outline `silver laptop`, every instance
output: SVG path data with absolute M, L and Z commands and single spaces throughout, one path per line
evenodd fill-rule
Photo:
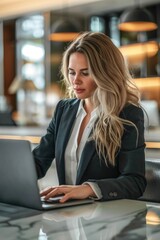
M 95 202 L 91 199 L 79 200 L 72 200 L 65 203 L 59 203 L 58 199 L 54 198 L 50 199 L 50 202 L 43 202 L 40 196 L 39 191 L 36 170 L 33 157 L 31 150 L 31 145 L 29 141 L 25 140 L 16 140 L 0 139 L 0 202 L 10 204 L 31 208 L 39 210 L 44 210 L 65 207 L 83 204 L 91 203 Z

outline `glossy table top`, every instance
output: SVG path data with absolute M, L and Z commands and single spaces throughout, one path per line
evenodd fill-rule
M 35 240 L 33 239 L 44 240 L 50 239 L 59 240 L 116 240 L 133 240 L 150 239 L 159 240 L 160 238 L 160 204 L 146 203 L 146 202 L 131 200 L 115 200 L 117 201 L 100 202 L 74 207 L 70 207 L 54 210 L 42 212 L 25 208 L 2 204 L 0 204 L 0 240 L 13 240 L 22 239 Z
M 0 127 L 0 139 L 18 139 L 27 140 L 34 144 L 38 144 L 40 142 L 40 138 L 46 133 L 46 127 Z M 146 144 L 146 148 L 159 149 L 160 149 L 160 142 L 148 142 L 147 140 Z

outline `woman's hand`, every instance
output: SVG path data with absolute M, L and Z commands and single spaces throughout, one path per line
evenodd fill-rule
M 45 197 L 45 200 L 50 199 L 48 198 L 54 197 L 60 195 L 65 195 L 61 198 L 60 202 L 62 203 L 65 202 L 70 199 L 85 199 L 89 197 L 94 197 L 96 196 L 94 192 L 90 186 L 86 184 L 87 185 L 61 185 L 57 187 L 53 186 L 54 187 L 49 187 L 46 189 L 42 191 L 41 191 L 40 195 Z

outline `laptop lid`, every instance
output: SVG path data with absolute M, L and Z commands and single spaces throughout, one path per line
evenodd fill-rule
M 2 202 L 21 206 L 38 209 L 42 208 L 40 199 L 39 194 L 39 188 L 38 190 L 36 171 L 31 150 L 30 142 L 25 140 L 16 140 L 0 139 L 0 169 L 0 202 Z
M 31 150 L 31 146 L 30 142 L 26 140 L 0 139 L 0 202 L 31 208 L 39 210 L 45 210 L 76 205 L 84 204 L 94 202 L 90 199 L 69 201 L 63 204 L 58 202 L 54 203 L 54 201 L 51 203 L 42 203 L 41 201 L 37 179 L 37 175 L 34 161 L 33 156 Z

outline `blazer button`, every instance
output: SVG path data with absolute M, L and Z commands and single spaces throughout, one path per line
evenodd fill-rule
M 110 192 L 109 195 L 111 197 L 117 197 L 118 193 L 117 195 L 117 192 Z
M 117 197 L 117 192 L 114 192 L 113 195 L 115 197 Z
M 110 192 L 109 195 L 111 197 L 115 196 L 114 195 L 113 192 Z

